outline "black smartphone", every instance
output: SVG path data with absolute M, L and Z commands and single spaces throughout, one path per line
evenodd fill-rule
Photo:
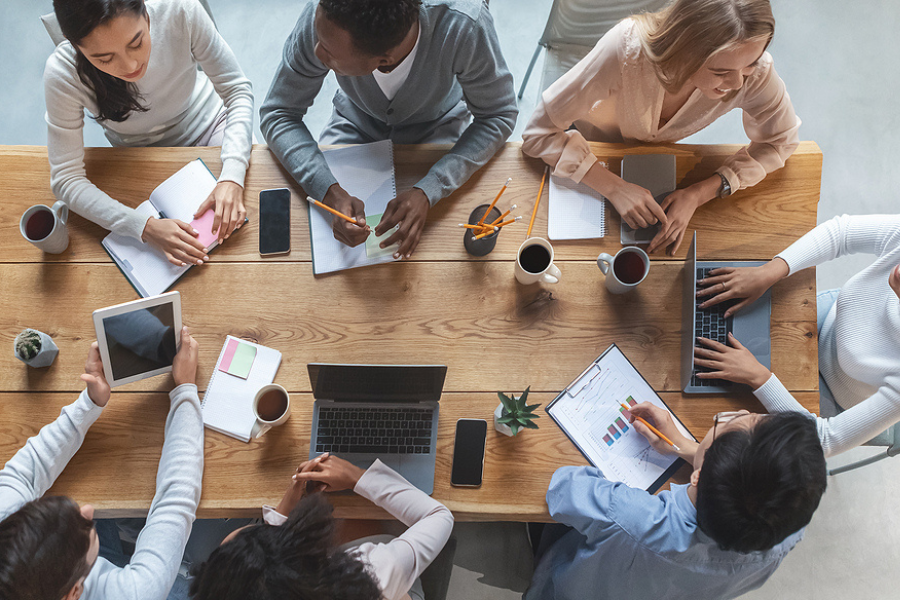
M 456 429 L 451 474 L 451 486 L 477 487 L 482 484 L 487 426 L 487 422 L 482 419 L 458 419 Z
M 259 252 L 261 256 L 269 256 L 289 253 L 291 249 L 290 242 L 291 238 L 290 213 L 291 194 L 289 189 L 285 188 L 262 190 L 259 195 Z

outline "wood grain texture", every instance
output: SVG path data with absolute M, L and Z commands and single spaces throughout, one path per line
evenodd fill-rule
M 728 199 L 712 201 L 696 212 L 687 234 L 700 229 L 698 250 L 701 257 L 720 259 L 769 259 L 816 225 L 816 208 L 819 197 L 822 155 L 815 142 L 803 142 L 784 168 L 771 174 L 756 187 L 738 192 Z M 462 247 L 463 232 L 456 224 L 466 221 L 473 207 L 492 199 L 509 176 L 514 182 L 504 195 L 500 206 L 519 205 L 514 214 L 522 214 L 527 222 L 539 185 L 544 164 L 521 153 L 521 143 L 510 143 L 461 188 L 430 211 L 423 238 L 412 261 L 510 260 L 525 237 L 526 222 L 503 228 L 494 252 L 481 259 L 470 259 Z M 70 247 L 61 255 L 43 255 L 18 234 L 18 219 L 33 203 L 53 204 L 45 147 L 0 146 L 0 191 L 5 205 L 0 217 L 0 262 L 110 262 L 99 243 L 107 232 L 75 214 L 70 219 Z M 222 169 L 218 148 L 88 148 L 85 167 L 92 182 L 118 200 L 133 207 L 143 202 L 157 185 L 199 155 L 216 174 Z M 253 150 L 244 196 L 251 222 L 213 253 L 213 262 L 262 261 L 258 254 L 258 193 L 264 189 L 284 187 L 292 188 L 292 254 L 270 258 L 265 262 L 308 262 L 310 258 L 308 215 L 303 193 L 264 145 L 256 145 Z M 678 145 L 627 147 L 623 145 L 592 143 L 593 151 L 618 174 L 623 154 L 669 153 L 676 154 L 679 188 L 707 177 L 741 146 L 732 145 L 710 146 Z M 448 146 L 395 146 L 398 192 L 410 188 L 446 151 Z M 594 259 L 601 252 L 618 251 L 620 219 L 614 210 L 608 210 L 608 234 L 604 239 L 554 242 L 558 259 Z M 535 224 L 534 235 L 547 237 L 547 185 Z M 684 243 L 677 256 L 684 259 L 688 246 Z
M 657 391 L 680 390 L 682 261 L 654 262 L 646 281 L 631 294 L 613 295 L 606 292 L 600 272 L 592 262 L 560 261 L 562 283 L 546 288 L 516 284 L 512 263 L 420 262 L 379 266 L 313 279 L 310 264 L 213 264 L 195 269 L 177 286 L 182 295 L 183 319 L 200 343 L 200 387 L 204 389 L 227 333 L 279 349 L 285 356 L 276 381 L 291 391 L 311 391 L 305 364 L 312 362 L 448 364 L 446 391 L 532 390 L 554 392 L 562 389 L 612 343 L 617 343 Z M 88 344 L 95 338 L 91 311 L 137 297 L 114 265 L 43 263 L 39 264 L 0 264 L 0 277 L 15 294 L 4 294 L 0 300 L 1 334 L 8 340 L 27 325 L 50 333 L 61 350 L 55 364 L 45 369 L 29 369 L 9 352 L 0 352 L 1 391 L 77 391 Z M 817 390 L 817 347 L 813 269 L 780 282 L 774 289 L 772 324 L 773 368 L 790 390 Z M 129 385 L 127 389 L 162 391 L 169 385 L 168 377 L 157 377 Z
M 585 459 L 543 410 L 556 394 L 536 393 L 532 398 L 541 404 L 540 428 L 510 439 L 495 432 L 489 422 L 497 401 L 496 394 L 484 393 L 446 393 L 442 396 L 434 498 L 446 504 L 460 520 L 549 520 L 544 498 L 552 473 L 563 465 L 587 465 Z M 117 393 L 87 435 L 82 446 L 49 493 L 66 495 L 96 507 L 98 517 L 145 516 L 155 491 L 155 480 L 169 404 L 167 393 Z M 308 393 L 292 394 L 292 416 L 286 424 L 247 444 L 207 429 L 205 437 L 205 468 L 199 518 L 230 516 L 259 516 L 262 504 L 277 504 L 294 470 L 308 455 L 313 397 Z M 75 393 L 0 393 L 0 422 L 4 423 L 4 435 L 0 437 L 0 461 L 6 462 L 40 427 L 56 418 L 62 407 L 76 400 Z M 475 489 L 450 487 L 449 478 L 456 419 L 463 418 L 485 418 L 489 423 L 483 487 Z M 730 397 L 686 397 L 679 393 L 666 393 L 661 395 L 696 437 L 701 438 L 712 425 L 711 416 L 719 410 L 745 409 L 761 413 L 763 409 L 749 393 Z M 330 496 L 339 518 L 388 518 L 387 514 L 357 496 L 343 494 Z M 809 410 L 818 406 L 818 393 L 804 392 L 796 396 Z

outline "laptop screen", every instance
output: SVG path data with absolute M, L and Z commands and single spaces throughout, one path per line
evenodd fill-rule
M 359 365 L 329 364 L 309 363 L 308 370 L 314 398 L 334 401 L 399 402 L 439 401 L 447 370 L 447 366 Z

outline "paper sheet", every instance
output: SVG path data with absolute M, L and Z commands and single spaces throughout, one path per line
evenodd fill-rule
M 598 192 L 582 183 L 576 183 L 567 178 L 551 176 L 550 181 L 548 217 L 548 237 L 552 240 L 603 238 L 606 232 L 605 213 L 605 198 Z
M 366 216 L 366 223 L 371 227 L 372 232 L 366 240 L 366 249 L 367 257 L 371 259 L 393 254 L 399 248 L 399 244 L 396 243 L 383 249 L 379 247 L 380 243 L 388 238 L 396 231 L 396 227 L 392 228 L 380 236 L 375 236 L 374 231 L 380 222 L 383 214 L 376 214 L 378 215 Z

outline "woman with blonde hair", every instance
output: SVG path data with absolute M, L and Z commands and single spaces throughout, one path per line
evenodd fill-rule
M 641 228 L 661 222 L 660 230 L 648 249 L 667 248 L 674 255 L 695 210 L 705 202 L 757 184 L 769 173 L 782 167 L 799 143 L 798 130 L 800 126 L 784 84 L 774 70 L 772 57 L 766 50 L 773 37 L 775 25 L 769 0 L 674 0 L 658 12 L 635 15 L 620 22 L 603 37 L 585 58 L 546 90 L 523 135 L 523 151 L 530 156 L 539 157 L 554 169 L 553 174 L 582 182 L 605 195 L 630 227 Z M 735 107 L 743 111 L 744 130 L 752 142 L 727 159 L 713 176 L 667 195 L 660 207 L 647 189 L 626 182 L 598 164 L 586 140 L 616 143 L 673 143 L 701 130 Z

